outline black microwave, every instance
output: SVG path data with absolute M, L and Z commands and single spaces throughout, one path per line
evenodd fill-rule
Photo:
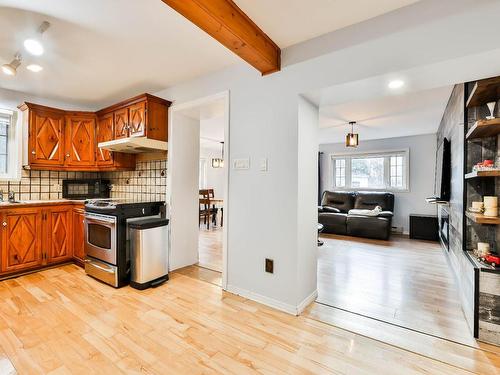
M 75 179 L 71 180 L 63 180 L 62 193 L 63 198 L 70 199 L 85 199 L 106 198 L 110 198 L 110 181 L 101 179 Z

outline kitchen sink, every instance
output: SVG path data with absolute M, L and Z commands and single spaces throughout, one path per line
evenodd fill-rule
M 20 204 L 25 203 L 24 201 L 20 201 L 14 200 L 16 201 L 1 201 L 0 204 L 4 205 L 15 204 Z

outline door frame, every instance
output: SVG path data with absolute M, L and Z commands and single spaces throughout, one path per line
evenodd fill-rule
M 230 163 L 229 164 L 230 147 L 230 91 L 226 90 L 218 93 L 186 102 L 176 103 L 169 107 L 169 121 L 168 119 L 169 134 L 173 124 L 174 112 L 182 111 L 188 109 L 198 107 L 213 101 L 223 99 L 224 101 L 224 151 L 226 168 L 224 168 L 224 193 L 223 197 L 224 201 L 223 229 L 222 262 L 222 289 L 227 291 L 228 277 L 227 279 L 228 269 L 228 240 L 229 228 L 228 224 L 229 212 L 229 191 Z M 170 158 L 168 158 L 167 163 L 168 170 L 170 170 Z M 171 197 L 167 197 L 170 204 Z

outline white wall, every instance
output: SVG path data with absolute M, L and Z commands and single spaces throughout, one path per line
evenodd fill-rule
M 310 203 L 316 200 L 318 188 L 318 180 L 317 176 L 318 164 L 318 141 L 319 109 L 301 96 L 298 103 L 298 190 L 297 199 L 298 203 L 297 214 L 297 240 L 298 246 L 297 279 L 298 290 L 297 299 L 302 298 L 303 303 L 298 307 L 299 312 L 317 297 L 317 230 L 316 226 L 317 220 L 317 207 Z
M 395 213 L 393 221 L 393 226 L 403 227 L 406 234 L 409 230 L 409 214 L 436 214 L 436 206 L 426 203 L 425 198 L 434 195 L 434 183 L 436 148 L 436 134 L 428 134 L 415 136 L 390 138 L 386 139 L 364 141 L 361 139 L 359 145 L 355 151 L 350 150 L 355 153 L 364 152 L 374 152 L 392 150 L 400 150 L 409 149 L 409 192 L 395 192 Z M 319 150 L 323 152 L 322 159 L 322 172 L 321 191 L 328 190 L 332 190 L 332 177 L 331 154 L 348 153 L 344 143 L 334 143 L 332 144 L 323 144 L 319 146 Z
M 500 11 L 500 2 L 470 2 L 469 11 L 447 15 L 437 20 L 424 16 L 435 7 L 441 7 L 444 2 L 453 8 L 453 2 L 445 1 L 438 3 L 428 2 L 424 12 L 411 12 L 405 16 L 409 20 L 419 17 L 421 24 L 405 27 L 402 19 L 402 28 L 363 42 L 335 50 L 331 53 L 294 65 L 284 66 L 281 72 L 263 77 L 250 67 L 242 64 L 168 88 L 155 94 L 180 103 L 230 90 L 230 159 L 251 158 L 250 170 L 231 170 L 229 181 L 228 238 L 228 290 L 293 313 L 307 296 L 298 284 L 304 281 L 296 277 L 299 270 L 299 235 L 307 236 L 311 228 L 298 234 L 298 193 L 299 189 L 298 156 L 299 152 L 298 107 L 298 95 L 317 88 L 333 86 L 346 82 L 422 66 L 430 66 L 436 79 L 430 86 L 439 87 L 459 81 L 474 79 L 474 75 L 493 76 L 500 74 L 500 50 L 491 50 L 491 39 L 483 36 L 500 34 L 500 25 L 493 16 Z M 267 256 L 275 260 L 275 273 L 271 275 L 264 272 L 264 260 Z M 259 172 L 258 160 L 262 157 L 269 158 L 269 172 Z M 317 201 L 306 196 L 304 204 L 316 205 Z M 310 252 L 308 262 L 316 259 L 316 253 Z M 284 49 L 284 62 L 287 53 Z M 357 26 L 351 32 L 356 33 Z
M 167 173 L 167 179 L 169 187 L 167 193 L 167 200 L 170 210 L 170 271 L 193 264 L 198 263 L 198 249 L 199 191 L 198 187 L 199 155 L 199 133 L 200 129 L 199 121 L 170 110 L 169 133 L 169 153 Z
M 72 110 L 93 110 L 86 106 L 78 105 L 71 103 L 54 100 L 47 99 L 16 91 L 9 90 L 0 88 L 0 108 L 12 110 L 16 110 L 18 106 L 24 102 L 30 102 L 43 105 L 50 106 L 63 109 Z
M 211 165 L 211 158 L 221 158 L 221 150 L 219 145 L 219 148 L 212 148 L 200 147 L 200 158 L 206 159 L 206 176 L 207 188 L 214 188 L 214 193 L 217 198 L 221 198 L 224 196 L 225 184 L 225 169 L 227 165 L 227 160 L 224 168 L 213 168 Z

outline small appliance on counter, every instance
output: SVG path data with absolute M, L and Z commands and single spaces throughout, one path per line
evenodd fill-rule
M 62 193 L 62 197 L 68 199 L 85 199 L 110 198 L 110 181 L 101 179 L 69 179 L 63 180 Z
M 160 285 L 168 280 L 168 226 L 169 220 L 165 218 L 146 218 L 135 220 L 129 224 L 130 238 L 131 274 L 130 286 L 136 289 L 142 290 L 151 287 L 155 287 Z
M 88 275 L 115 287 L 119 287 L 129 284 L 130 277 L 129 224 L 141 218 L 160 218 L 165 216 L 165 202 L 161 201 L 153 202 L 147 202 L 134 200 L 114 199 L 96 199 L 85 201 L 85 249 L 86 253 L 85 270 Z M 166 240 L 164 244 L 165 251 L 168 255 L 168 246 Z

